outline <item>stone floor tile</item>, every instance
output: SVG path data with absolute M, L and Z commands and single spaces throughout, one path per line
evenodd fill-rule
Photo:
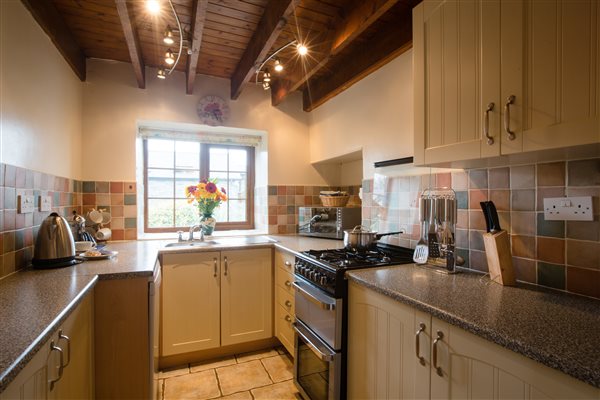
M 282 355 L 287 353 L 286 349 L 282 346 L 280 346 L 276 348 L 277 352 Z
M 164 400 L 204 399 L 209 399 L 216 398 L 221 396 L 217 379 L 214 370 L 209 370 L 201 372 L 169 378 L 165 380 L 164 395 Z
M 190 372 L 189 367 L 190 366 L 186 364 L 185 366 L 181 366 L 170 368 L 164 370 L 159 372 L 159 378 L 163 379 L 165 378 L 169 378 L 183 375 L 191 373 Z
M 255 400 L 271 400 L 275 399 L 282 400 L 295 400 L 299 398 L 299 394 L 292 380 L 288 380 L 283 382 L 251 390 L 253 396 Z
M 190 369 L 191 373 L 203 371 L 210 369 L 227 366 L 231 365 L 236 364 L 236 360 L 234 356 L 227 356 L 229 357 L 224 357 L 216 359 L 208 360 L 196 363 L 190 365 Z
M 274 382 L 279 382 L 291 379 L 293 378 L 293 365 L 288 356 L 284 355 L 281 355 L 273 357 L 265 358 L 260 360 L 269 374 L 271 378 Z
M 278 355 L 277 350 L 273 349 L 267 349 L 263 350 L 245 353 L 235 355 L 238 363 L 240 363 L 263 358 Z
M 223 394 L 226 395 L 259 387 L 271 384 L 272 382 L 263 366 L 259 360 L 255 360 L 244 363 L 218 368 L 216 370 Z
M 243 391 L 245 392 L 241 392 L 235 393 L 231 395 L 221 397 L 218 399 L 227 400 L 252 400 L 253 398 L 249 391 Z

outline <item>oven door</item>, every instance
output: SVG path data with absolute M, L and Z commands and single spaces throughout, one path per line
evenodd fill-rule
M 341 353 L 333 350 L 317 336 L 304 324 L 300 321 L 296 321 L 293 326 L 296 333 L 295 338 L 294 379 L 295 384 L 302 395 L 305 399 L 316 400 L 331 400 L 340 398 L 341 370 Z

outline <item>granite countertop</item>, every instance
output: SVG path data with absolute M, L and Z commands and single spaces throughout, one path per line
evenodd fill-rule
M 399 266 L 355 271 L 347 273 L 350 280 L 392 298 L 426 312 L 440 319 L 590 384 L 600 389 L 600 348 L 597 337 L 600 330 L 600 301 L 527 285 L 507 287 L 496 284 L 480 274 L 466 272 L 454 275 L 446 275 L 412 264 Z

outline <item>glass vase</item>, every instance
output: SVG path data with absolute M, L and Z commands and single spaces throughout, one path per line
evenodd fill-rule
M 202 216 L 200 220 L 201 229 L 205 236 L 209 236 L 212 235 L 216 225 L 216 220 L 211 213 L 206 213 L 206 214 L 202 214 Z

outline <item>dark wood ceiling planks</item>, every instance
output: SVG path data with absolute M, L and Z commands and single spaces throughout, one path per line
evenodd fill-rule
M 292 90 L 304 91 L 304 110 L 311 110 L 390 60 L 411 46 L 411 21 L 412 9 L 420 0 L 173 0 L 188 46 L 194 50 L 190 56 L 184 48 L 177 70 L 186 72 L 186 93 L 191 94 L 196 73 L 232 80 L 232 98 L 236 98 L 242 90 L 242 83 L 255 83 L 255 66 L 277 49 L 295 39 L 308 43 L 310 52 L 306 59 L 302 61 L 292 47 L 277 55 L 286 68 L 281 74 L 273 74 L 272 96 L 273 104 L 279 104 Z M 165 53 L 168 48 L 176 52 L 179 46 L 177 42 L 169 47 L 163 43 L 162 38 L 166 27 L 177 28 L 176 23 L 167 0 L 161 0 L 161 14 L 155 17 L 148 13 L 143 0 L 51 0 L 57 15 L 62 18 L 62 32 L 68 31 L 72 35 L 71 42 L 66 44 L 75 58 L 68 62 L 76 64 L 77 50 L 86 57 L 132 62 L 132 57 L 139 56 L 133 63 L 140 87 L 144 87 L 143 76 L 139 72 L 140 66 L 163 67 Z M 42 26 L 42 22 L 36 15 L 35 4 L 46 0 L 22 0 Z M 130 30 L 125 24 L 130 21 Z

